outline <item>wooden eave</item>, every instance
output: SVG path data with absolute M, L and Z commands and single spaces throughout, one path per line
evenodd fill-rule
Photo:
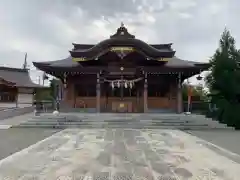
M 39 70 L 45 71 L 45 72 L 50 74 L 53 73 L 60 73 L 62 74 L 66 72 L 66 73 L 70 72 L 68 73 L 76 72 L 90 74 L 98 73 L 102 71 L 109 71 L 109 67 L 103 66 L 93 66 L 89 67 L 73 67 L 69 68 L 65 67 L 60 67 L 56 68 L 50 67 L 43 67 Z M 148 67 L 140 66 L 136 68 L 140 68 L 146 72 L 155 73 L 164 73 L 175 72 L 173 73 L 180 72 L 198 72 L 206 70 L 204 67 L 177 67 L 179 68 L 171 67 L 167 67 L 163 66 L 159 67 Z
M 69 51 L 72 57 L 75 58 L 83 58 L 87 60 L 94 60 L 100 56 L 101 56 L 102 52 L 102 50 L 101 52 L 100 50 L 95 52 L 91 51 L 82 52 L 78 51 Z M 175 51 L 158 52 L 160 53 L 153 55 L 150 54 L 152 53 L 149 53 L 141 51 L 144 55 L 145 57 L 150 59 L 157 60 L 163 58 L 170 58 L 174 56 L 175 52 Z
M 7 81 L 4 79 L 0 77 L 0 83 L 1 85 L 10 86 L 12 87 L 16 85 L 15 83 Z

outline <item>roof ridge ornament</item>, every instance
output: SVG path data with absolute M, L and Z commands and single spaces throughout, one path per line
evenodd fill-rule
M 109 37 L 112 38 L 135 38 L 135 36 L 129 33 L 123 22 L 121 22 L 121 26 L 118 28 L 116 33 Z

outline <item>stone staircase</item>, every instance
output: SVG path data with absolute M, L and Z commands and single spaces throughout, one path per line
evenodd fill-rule
M 100 113 L 102 114 L 92 113 L 61 113 L 60 115 L 44 114 L 37 116 L 33 117 L 26 122 L 14 127 L 31 128 L 57 128 L 61 129 L 68 128 L 122 128 L 145 129 L 170 129 L 193 130 L 209 130 L 213 129 L 218 130 L 233 130 L 233 127 L 228 127 L 224 124 L 221 124 L 216 121 L 214 121 L 201 115 L 167 114 L 108 114 Z

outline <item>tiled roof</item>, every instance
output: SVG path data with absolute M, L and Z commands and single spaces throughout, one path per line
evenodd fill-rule
M 120 38 L 114 38 L 110 39 L 107 39 L 100 42 L 91 48 L 89 49 L 74 49 L 71 51 L 70 52 L 72 57 L 76 57 L 80 56 L 84 57 L 88 59 L 92 59 L 96 58 L 100 54 L 105 51 L 107 51 L 110 47 L 115 46 L 128 46 L 133 47 L 137 49 L 146 55 L 147 57 L 152 58 L 166 57 L 170 57 L 174 56 L 175 53 L 176 52 L 171 49 L 166 48 L 158 49 L 148 44 L 141 40 L 133 38 L 126 38 L 128 39 Z
M 69 57 L 64 59 L 59 60 L 43 62 L 34 62 L 34 65 L 37 67 L 41 66 L 56 67 L 76 67 L 80 65 L 81 64 L 72 60 L 72 57 Z M 168 62 L 164 65 L 167 67 L 177 67 L 175 68 L 182 67 L 193 67 L 199 64 L 205 64 L 203 63 L 197 62 L 185 60 L 179 58 L 174 56 L 175 57 L 170 58 Z
M 29 74 L 28 70 L 15 68 L 5 67 L 0 67 L 0 78 L 1 78 L 8 82 L 15 83 L 13 84 L 17 87 L 34 87 L 32 88 L 39 87 L 43 87 L 39 85 L 32 82 L 29 76 Z
M 175 57 L 170 58 L 169 60 L 165 65 L 165 66 L 170 67 L 193 67 L 199 64 L 203 64 L 199 62 L 197 62 L 185 60 L 179 58 L 174 56 Z
M 172 46 L 171 48 L 172 43 L 168 43 L 170 44 L 151 44 L 149 45 L 159 50 L 171 50 Z M 73 43 L 74 48 L 80 50 L 87 50 L 95 46 L 94 44 L 81 44 Z
M 142 53 L 149 58 L 156 59 L 160 57 L 164 57 L 166 58 L 173 57 L 175 53 L 176 52 L 172 50 L 171 45 L 173 44 L 165 44 L 159 45 L 161 44 L 151 46 L 151 45 L 139 39 L 136 39 L 135 36 L 129 33 L 126 27 L 122 26 L 118 28 L 116 33 L 110 36 L 110 38 L 102 41 L 91 47 L 90 45 L 86 45 L 72 44 L 74 45 L 74 49 L 70 51 L 72 57 L 84 57 L 90 60 L 94 59 L 99 56 L 102 52 L 108 51 L 110 47 L 121 46 L 128 46 L 133 47 L 137 49 Z
M 44 66 L 55 67 L 75 67 L 79 66 L 79 63 L 74 61 L 73 61 L 71 56 L 68 57 L 64 59 L 52 61 L 40 62 L 33 62 L 34 66 L 38 67 L 38 65 Z

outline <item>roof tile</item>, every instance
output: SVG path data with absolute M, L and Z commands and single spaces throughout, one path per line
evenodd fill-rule
M 39 85 L 32 82 L 29 76 L 29 74 L 28 70 L 22 69 L 13 68 L 7 67 L 0 67 L 0 78 L 4 79 L 4 80 L 15 84 L 16 87 L 43 87 Z

